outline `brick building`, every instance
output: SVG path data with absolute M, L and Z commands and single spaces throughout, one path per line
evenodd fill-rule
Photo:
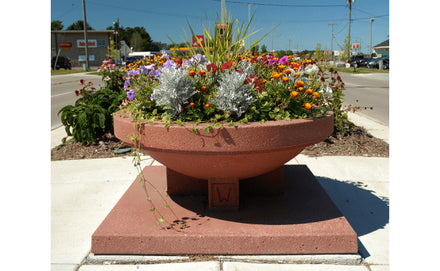
M 84 30 L 66 30 L 64 31 L 51 31 L 51 58 L 57 55 L 57 53 L 68 58 L 73 62 L 71 66 L 82 66 L 86 60 L 85 53 Z M 114 34 L 114 30 L 88 30 L 87 33 L 88 44 L 89 66 L 100 66 L 108 53 L 110 43 L 110 39 Z

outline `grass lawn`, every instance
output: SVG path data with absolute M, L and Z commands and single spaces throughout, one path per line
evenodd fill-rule
M 85 72 L 84 70 L 80 69 L 64 70 L 66 69 L 60 69 L 58 70 L 51 70 L 51 75 L 61 75 L 68 74 L 81 73 Z

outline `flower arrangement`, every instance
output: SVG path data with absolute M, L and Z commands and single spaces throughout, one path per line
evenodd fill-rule
M 167 128 L 173 121 L 179 124 L 184 122 L 201 123 L 214 123 L 215 127 L 222 127 L 219 123 L 260 122 L 285 119 L 312 118 L 324 114 L 330 110 L 335 111 L 335 121 L 340 121 L 343 117 L 340 109 L 342 102 L 342 81 L 331 71 L 330 82 L 326 82 L 327 74 L 310 59 L 302 59 L 292 56 L 277 58 L 275 54 L 251 54 L 251 48 L 267 35 L 256 41 L 250 42 L 247 49 L 241 45 L 254 33 L 248 34 L 249 25 L 238 27 L 224 15 L 227 22 L 212 33 L 204 27 L 204 46 L 197 37 L 198 47 L 194 48 L 187 34 L 191 56 L 186 57 L 170 55 L 163 51 L 152 59 L 145 59 L 131 64 L 125 69 L 124 86 L 127 96 L 123 103 L 134 118 L 150 121 L 164 121 Z M 192 36 L 196 36 L 191 26 Z
M 162 120 L 168 123 L 173 122 L 231 122 L 244 122 L 316 117 L 331 109 L 332 100 L 335 84 L 326 84 L 323 71 L 310 60 L 303 60 L 289 56 L 285 56 L 279 59 L 272 55 L 256 55 L 244 54 L 231 61 L 225 62 L 218 66 L 214 63 L 207 61 L 204 55 L 197 54 L 187 58 L 170 57 L 164 50 L 161 55 L 151 60 L 144 60 L 130 65 L 126 71 L 124 87 L 127 92 L 127 98 L 125 102 L 132 114 L 151 121 Z

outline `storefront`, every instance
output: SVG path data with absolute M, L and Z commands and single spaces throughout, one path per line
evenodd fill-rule
M 58 55 L 64 56 L 68 58 L 73 62 L 71 66 L 82 66 L 86 61 L 84 31 L 82 30 L 68 30 L 64 31 L 51 31 L 51 58 Z M 109 50 L 110 40 L 114 34 L 114 30 L 87 30 L 88 44 L 89 66 L 100 66 L 107 55 Z

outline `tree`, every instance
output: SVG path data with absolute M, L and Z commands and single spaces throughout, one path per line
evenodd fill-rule
M 64 25 L 63 26 L 62 21 L 56 20 L 54 21 L 52 21 L 51 24 L 51 30 L 54 31 L 58 31 L 63 29 Z
M 151 38 L 147 31 L 146 31 L 144 27 L 133 27 L 135 28 L 128 27 L 124 28 L 124 27 L 119 25 L 119 40 L 123 40 L 128 41 L 130 47 L 134 47 L 135 50 L 140 51 L 157 51 L 161 49 L 158 49 L 164 46 L 160 45 L 154 43 Z M 110 26 L 105 29 L 109 30 L 113 30 L 118 31 L 118 26 L 116 23 L 114 26 Z
M 267 53 L 267 49 L 266 45 L 263 44 L 261 47 L 261 52 L 262 54 Z
M 346 61 L 350 59 L 350 51 L 351 47 L 350 49 L 349 37 L 347 36 L 344 42 L 344 44 L 342 48 L 341 47 L 342 53 L 341 59 L 344 61 Z
M 83 20 L 78 20 L 78 21 L 74 23 L 67 28 L 67 30 L 84 30 L 84 25 Z M 87 30 L 94 30 L 91 26 L 87 23 Z
M 318 43 L 317 44 L 314 55 L 316 59 L 316 60 L 321 61 L 323 58 L 323 51 L 321 49 L 321 45 L 322 44 Z
M 143 42 L 143 40 L 141 36 L 138 32 L 134 32 L 131 36 L 130 42 L 129 42 L 134 51 L 141 51 L 141 47 Z

